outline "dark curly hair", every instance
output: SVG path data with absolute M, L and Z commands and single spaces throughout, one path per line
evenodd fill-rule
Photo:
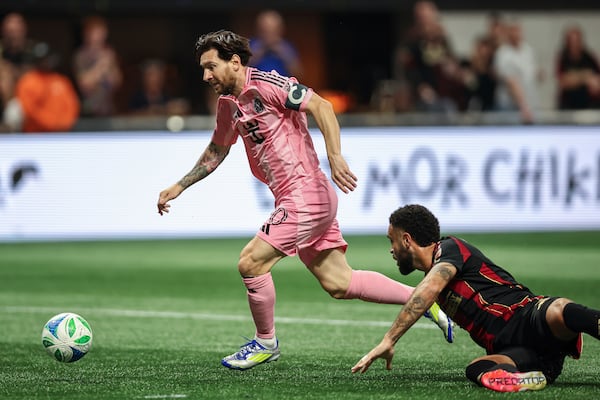
M 227 30 L 220 30 L 215 32 L 211 32 L 200 36 L 195 44 L 195 58 L 197 63 L 200 64 L 200 58 L 202 54 L 211 49 L 217 50 L 219 58 L 229 62 L 235 53 L 240 57 L 242 65 L 246 66 L 248 63 L 252 55 L 249 45 L 249 40 L 242 36 Z
M 424 206 L 416 204 L 401 206 L 390 215 L 389 221 L 392 227 L 402 229 L 410 234 L 415 242 L 420 246 L 425 247 L 440 240 L 440 229 L 438 219 Z

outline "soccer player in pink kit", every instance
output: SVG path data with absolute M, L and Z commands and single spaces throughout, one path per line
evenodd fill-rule
M 244 370 L 279 358 L 280 352 L 274 322 L 275 289 L 270 271 L 277 262 L 286 256 L 297 255 L 328 293 L 336 299 L 361 299 L 366 301 L 393 304 L 405 304 L 415 288 L 404 285 L 377 272 L 353 270 L 344 258 L 347 245 L 341 234 L 336 218 L 337 196 L 329 180 L 321 170 L 308 128 L 306 112 L 311 113 L 324 137 L 333 182 L 346 194 L 355 189 L 357 180 L 341 154 L 340 128 L 330 103 L 295 79 L 255 69 L 247 65 L 251 55 L 247 39 L 229 31 L 218 31 L 202 35 L 196 43 L 196 60 L 203 69 L 203 78 L 219 95 L 215 128 L 211 141 L 191 171 L 176 183 L 160 193 L 157 207 L 161 215 L 169 211 L 169 201 L 176 198 L 188 187 L 209 175 L 220 165 L 239 136 L 243 139 L 252 173 L 269 187 L 275 198 L 275 209 L 257 234 L 241 251 L 238 268 L 246 288 L 250 308 L 256 328 L 255 337 L 233 354 L 224 358 L 221 364 L 228 368 Z M 435 305 L 430 310 L 430 316 L 442 329 L 448 341 L 452 341 L 452 321 Z

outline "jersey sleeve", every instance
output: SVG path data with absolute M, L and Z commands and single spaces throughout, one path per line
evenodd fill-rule
M 273 84 L 263 85 L 261 88 L 261 94 L 267 103 L 269 103 L 275 106 L 280 110 L 289 109 L 297 111 L 305 111 L 308 102 L 313 94 L 313 90 L 310 88 L 300 83 L 294 78 L 289 78 L 285 84 L 281 86 Z
M 216 121 L 215 127 L 212 138 L 212 142 L 220 146 L 229 146 L 236 143 L 238 135 L 233 126 L 233 115 L 235 111 L 231 105 L 232 103 L 223 97 L 219 97 L 217 106 Z
M 465 252 L 460 249 L 458 244 L 453 239 L 449 238 L 443 238 L 440 242 L 437 252 L 434 258 L 434 265 L 443 262 L 448 263 L 456 267 L 459 274 L 463 271 L 463 268 L 468 258 L 468 256 Z

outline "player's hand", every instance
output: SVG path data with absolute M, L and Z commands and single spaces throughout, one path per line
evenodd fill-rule
M 361 358 L 357 364 L 351 369 L 352 373 L 360 372 L 361 373 L 365 373 L 373 362 L 377 359 L 381 358 L 385 359 L 386 363 L 386 369 L 391 370 L 392 366 L 392 361 L 394 354 L 394 344 L 390 341 L 384 338 L 380 344 L 374 348 L 367 354 Z
M 162 215 L 169 212 L 170 204 L 168 204 L 169 201 L 176 198 L 183 191 L 183 187 L 179 184 L 175 184 L 160 192 L 158 201 L 157 205 L 159 214 Z
M 336 184 L 344 193 L 348 193 L 356 188 L 357 184 L 357 179 L 356 177 L 349 168 L 344 158 L 340 155 L 336 156 L 330 156 L 329 160 L 331 171 L 331 175 L 333 180 Z

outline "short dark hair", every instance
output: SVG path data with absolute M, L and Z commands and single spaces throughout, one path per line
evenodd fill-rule
M 248 63 L 252 55 L 249 44 L 249 40 L 247 38 L 227 30 L 218 30 L 220 31 L 211 32 L 200 36 L 195 44 L 195 58 L 197 63 L 200 64 L 200 58 L 202 54 L 211 49 L 217 50 L 219 58 L 229 62 L 235 53 L 240 57 L 242 65 L 246 66 Z
M 439 222 L 432 212 L 422 205 L 415 204 L 411 204 L 399 208 L 390 215 L 389 221 L 392 227 L 402 229 L 411 235 L 414 241 L 420 246 L 427 246 L 440 240 L 440 231 Z

